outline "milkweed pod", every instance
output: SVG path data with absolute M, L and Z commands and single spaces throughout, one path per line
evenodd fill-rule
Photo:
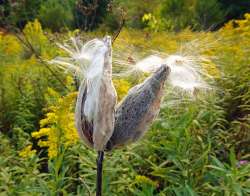
M 112 55 L 111 40 L 109 36 L 106 36 L 102 41 L 101 39 L 102 45 L 98 39 L 98 46 L 100 49 L 98 53 L 92 54 L 94 57 L 88 70 L 87 70 L 85 79 L 82 82 L 80 86 L 76 104 L 75 118 L 76 120 L 76 127 L 80 136 L 85 142 L 89 147 L 92 147 L 99 151 L 105 150 L 104 149 L 113 132 L 114 128 L 114 114 L 116 102 L 117 97 L 115 89 L 112 82 Z
M 115 118 L 115 125 L 113 134 L 106 146 L 107 150 L 125 145 L 136 141 L 143 136 L 148 129 L 150 125 L 158 114 L 160 109 L 161 100 L 163 95 L 164 88 L 164 84 L 170 72 L 169 66 L 162 65 L 156 72 L 149 77 L 142 83 L 134 87 L 129 91 L 127 96 L 123 99 L 116 109 Z

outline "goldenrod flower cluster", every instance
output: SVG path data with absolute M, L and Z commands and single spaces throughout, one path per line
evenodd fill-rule
M 0 52 L 10 56 L 17 56 L 21 53 L 23 49 L 20 43 L 16 37 L 15 36 L 10 34 L 6 35 L 2 35 L 0 31 L 0 51 Z M 3 47 L 2 49 L 1 47 L 2 45 Z
M 32 150 L 32 145 L 31 144 L 29 145 L 24 148 L 19 152 L 19 156 L 23 158 L 27 158 L 31 157 L 36 154 L 36 150 Z
M 157 187 L 158 183 L 145 176 L 141 175 L 137 175 L 135 179 L 136 182 L 140 184 L 145 184 L 150 185 L 154 187 Z
M 131 87 L 131 84 L 127 81 L 123 79 L 116 79 L 114 80 L 113 81 L 114 85 L 116 89 L 118 97 L 118 100 L 120 100 L 127 95 L 127 93 Z
M 222 38 L 223 36 L 223 44 L 218 45 L 218 50 L 220 50 L 224 51 L 225 57 L 225 61 L 226 61 L 232 65 L 236 62 L 239 63 L 245 63 L 246 61 L 246 57 L 249 56 L 250 33 L 250 13 L 248 13 L 244 15 L 245 18 L 241 20 L 233 20 L 227 23 L 219 32 L 221 36 Z M 227 68 L 228 70 L 232 67 L 228 66 Z
M 78 137 L 77 132 L 74 125 L 74 114 L 73 110 L 74 106 L 74 102 L 76 98 L 77 92 L 70 93 L 64 97 L 60 97 L 58 93 L 49 87 L 48 93 L 48 97 L 53 98 L 53 104 L 49 107 L 45 118 L 40 121 L 40 130 L 32 133 L 33 138 L 39 139 L 38 144 L 41 147 L 48 147 L 48 155 L 50 159 L 57 156 L 62 146 L 66 148 L 71 145 L 76 143 L 78 141 Z
M 203 61 L 201 65 L 202 65 L 202 67 L 211 77 L 215 78 L 219 78 L 221 76 L 220 71 L 217 67 L 217 65 L 210 60 L 208 59 L 207 59 Z
M 232 33 L 230 34 L 238 33 L 242 33 L 242 35 L 248 34 L 249 36 L 250 34 L 250 13 L 246 13 L 244 16 L 244 19 L 238 20 L 232 20 L 230 21 L 226 24 L 225 25 L 221 30 L 223 32 Z
M 47 43 L 47 37 L 44 35 L 42 27 L 40 22 L 36 19 L 32 22 L 29 22 L 26 24 L 24 29 L 23 32 L 26 37 L 30 43 L 35 44 L 43 45 L 46 41 Z

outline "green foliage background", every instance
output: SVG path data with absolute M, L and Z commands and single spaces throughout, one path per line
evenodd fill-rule
M 185 28 L 189 27 L 195 30 L 214 30 L 219 28 L 226 22 L 233 19 L 243 18 L 244 13 L 250 12 L 250 1 L 240 0 L 235 1 L 233 0 L 209 0 L 211 1 L 203 0 L 138 0 L 134 1 L 126 0 L 104 0 L 100 1 L 92 0 L 43 0 L 45 1 L 37 0 L 36 1 L 30 0 L 21 1 L 3 0 L 0 3 L 0 26 L 4 26 L 11 24 L 20 27 L 24 27 L 27 22 L 39 18 L 45 28 L 48 28 L 56 33 L 65 30 L 78 28 L 86 31 L 93 30 L 100 26 L 110 31 L 114 31 L 120 23 L 121 17 L 121 13 L 125 12 L 126 26 L 128 27 L 138 29 L 144 29 L 147 25 L 141 21 L 144 14 L 150 13 L 154 15 L 157 21 L 157 30 L 170 30 L 179 31 Z
M 168 86 L 159 116 L 145 136 L 140 142 L 106 154 L 104 166 L 104 195 L 209 195 L 233 195 L 242 196 L 250 194 L 250 127 L 250 102 L 250 60 L 249 56 L 250 34 L 250 15 L 246 14 L 243 19 L 228 22 L 220 29 L 213 32 L 191 31 L 189 27 L 194 30 L 208 29 L 215 24 L 224 23 L 228 18 L 241 17 L 247 9 L 241 1 L 225 6 L 226 1 L 163 1 L 160 5 L 158 0 L 150 1 L 143 0 L 133 1 L 119 0 L 113 2 L 113 17 L 104 11 L 92 27 L 87 26 L 87 30 L 100 26 L 95 32 L 69 31 L 76 27 L 75 1 L 67 1 L 69 10 L 61 10 L 62 5 L 55 0 L 48 0 L 48 5 L 44 1 L 28 2 L 27 6 L 16 3 L 13 10 L 11 2 L 0 5 L 8 17 L 0 22 L 3 27 L 0 34 L 0 195 L 94 195 L 95 189 L 96 165 L 95 167 L 96 152 L 86 148 L 81 141 L 69 140 L 61 135 L 71 134 L 65 126 L 70 123 L 57 120 L 74 111 L 68 106 L 74 104 L 74 96 L 69 96 L 76 91 L 76 85 L 73 79 L 66 73 L 41 61 L 51 59 L 63 53 L 54 43 L 69 40 L 69 37 L 79 35 L 84 40 L 103 35 L 119 26 L 119 11 L 121 6 L 126 11 L 127 27 L 122 30 L 113 47 L 116 51 L 131 44 L 137 51 L 154 49 L 171 54 L 178 53 L 183 45 L 190 45 L 189 52 L 192 54 L 198 52 L 211 58 L 206 68 L 211 69 L 210 64 L 216 64 L 216 70 L 210 70 L 214 77 L 213 91 L 199 97 L 195 101 L 182 97 L 176 97 Z M 43 134 L 40 140 L 49 142 L 44 146 L 39 145 L 39 140 L 31 135 L 43 128 L 56 131 L 61 136 L 56 138 L 59 142 L 55 150 L 58 154 L 52 158 L 48 154 L 48 150 L 53 144 L 47 134 Z M 139 81 L 132 77 L 114 80 L 120 100 L 125 95 L 129 88 Z M 16 35 L 4 30 L 8 24 L 24 27 L 18 35 L 23 36 L 33 45 L 40 57 L 36 56 Z M 24 16 L 24 7 L 28 10 L 33 10 L 32 14 Z M 33 21 L 38 15 L 46 31 L 42 28 L 38 20 Z M 49 29 L 56 31 L 63 29 L 64 33 L 52 33 Z M 55 119 L 50 119 L 52 107 L 54 111 Z M 145 14 L 151 14 L 145 21 L 141 20 Z M 93 1 L 81 1 L 90 5 Z M 57 5 L 50 9 L 49 3 Z M 198 47 L 193 47 L 192 43 L 198 43 Z

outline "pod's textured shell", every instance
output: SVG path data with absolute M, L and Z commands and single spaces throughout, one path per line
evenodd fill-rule
M 161 99 L 163 95 L 164 84 L 168 75 L 170 71 L 166 65 L 162 65 L 156 72 L 142 83 L 132 88 L 116 109 L 115 118 L 115 125 L 113 134 L 109 141 L 107 145 L 107 150 L 111 150 L 113 148 L 126 145 L 126 144 L 137 141 L 143 135 L 159 112 L 160 108 Z
M 115 117 L 114 117 L 116 101 L 117 97 L 115 89 L 112 82 L 112 61 L 111 40 L 109 36 L 108 36 L 103 39 L 104 44 L 108 48 L 104 54 L 104 59 L 103 65 L 103 72 L 101 73 L 100 80 L 98 88 L 98 92 L 96 95 L 99 97 L 94 97 L 97 101 L 95 102 L 96 106 L 94 111 L 92 111 L 94 114 L 92 119 L 86 117 L 84 110 L 86 102 L 88 89 L 91 88 L 90 84 L 96 81 L 87 82 L 89 81 L 84 80 L 80 86 L 76 104 L 75 117 L 76 125 L 79 135 L 89 147 L 93 148 L 99 151 L 104 151 L 105 147 L 113 132 L 114 128 Z

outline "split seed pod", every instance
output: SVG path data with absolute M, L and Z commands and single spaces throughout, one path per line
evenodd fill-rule
M 163 96 L 164 84 L 169 74 L 170 70 L 166 65 L 162 65 L 153 75 L 149 77 L 142 83 L 137 85 L 130 90 L 127 95 L 116 108 L 115 119 L 115 125 L 113 134 L 109 141 L 107 146 L 107 150 L 125 145 L 136 141 L 141 138 L 148 129 L 150 125 L 158 114 L 160 109 L 161 100 Z
M 117 97 L 115 89 L 112 82 L 112 59 L 111 40 L 109 36 L 107 36 L 102 40 L 98 40 L 101 42 L 99 47 L 98 54 L 93 54 L 93 58 L 88 71 L 87 70 L 86 78 L 82 82 L 79 89 L 77 100 L 75 113 L 76 125 L 79 135 L 85 142 L 88 146 L 93 148 L 99 151 L 103 151 L 107 143 L 113 132 L 114 128 L 114 123 L 115 119 L 114 116 L 116 101 Z
M 159 66 L 157 70 L 142 83 L 137 85 L 130 90 L 125 98 L 116 106 L 117 94 L 112 82 L 112 49 L 110 36 L 106 36 L 103 40 L 95 39 L 90 41 L 78 48 L 76 40 L 72 40 L 76 50 L 74 51 L 66 46 L 60 46 L 70 54 L 71 58 L 57 58 L 52 62 L 59 64 L 65 68 L 73 70 L 74 72 L 84 76 L 80 85 L 76 103 L 75 116 L 76 127 L 80 137 L 88 146 L 99 151 L 109 150 L 126 145 L 137 140 L 142 137 L 152 122 L 159 112 L 164 89 L 164 84 L 170 72 L 169 66 L 163 65 Z

